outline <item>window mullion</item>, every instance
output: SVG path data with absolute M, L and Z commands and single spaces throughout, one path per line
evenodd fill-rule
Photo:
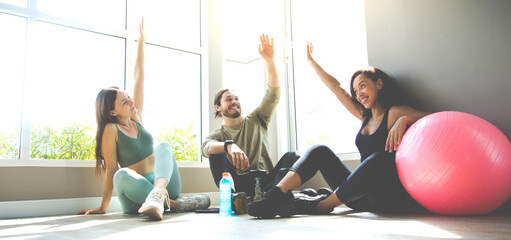
M 286 129 L 288 133 L 282 133 L 281 135 L 287 136 L 288 146 L 280 146 L 280 149 L 284 148 L 283 152 L 279 152 L 280 155 L 284 153 L 286 147 L 287 147 L 288 151 L 297 151 L 296 124 L 296 110 L 295 112 L 296 105 L 295 101 L 294 76 L 294 55 L 293 42 L 291 10 L 291 0 L 284 0 L 284 10 L 285 12 L 284 17 L 285 45 L 284 43 L 285 63 L 285 88 L 284 90 L 286 98 L 286 111 L 285 122 L 282 123 L 286 126 L 278 129 Z
M 21 122 L 20 141 L 20 160 L 25 161 L 30 161 L 31 141 L 31 133 L 32 129 L 31 118 L 31 113 L 29 105 L 27 102 L 30 97 L 27 90 L 27 85 L 30 81 L 31 76 L 27 70 L 30 69 L 30 65 L 32 64 L 31 57 L 34 51 L 32 50 L 36 39 L 32 36 L 35 32 L 35 24 L 37 20 L 37 0 L 29 0 L 26 34 L 25 47 L 25 62 L 24 77 L 22 85 L 22 89 L 23 93 L 22 98 Z

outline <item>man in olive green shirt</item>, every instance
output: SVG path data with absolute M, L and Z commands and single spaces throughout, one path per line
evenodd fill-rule
M 264 190 L 276 184 L 283 178 L 287 171 L 299 157 L 294 153 L 286 153 L 277 164 L 275 169 L 269 155 L 268 126 L 277 106 L 280 96 L 280 85 L 273 57 L 273 39 L 269 40 L 267 35 L 262 35 L 260 39 L 259 52 L 265 63 L 268 74 L 268 87 L 265 95 L 260 105 L 246 117 L 241 117 L 241 105 L 234 91 L 227 89 L 221 89 L 215 96 L 214 105 L 216 112 L 216 117 L 222 117 L 224 123 L 220 128 L 213 131 L 205 140 L 202 145 L 202 155 L 210 160 L 210 165 L 213 177 L 218 187 L 223 172 L 230 172 L 237 192 L 245 192 L 250 196 L 254 196 L 254 180 L 247 174 L 252 170 L 264 170 L 269 174 L 264 177 L 261 184 Z

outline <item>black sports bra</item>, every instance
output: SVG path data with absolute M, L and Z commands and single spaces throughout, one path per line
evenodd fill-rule
M 389 109 L 387 109 L 378 129 L 374 133 L 370 135 L 363 135 L 362 130 L 367 124 L 370 119 L 371 118 L 367 118 L 362 125 L 356 137 L 355 143 L 360 153 L 361 157 L 361 161 L 364 161 L 367 157 L 376 152 L 384 152 L 385 150 L 386 141 L 388 136 L 388 126 L 387 128 Z

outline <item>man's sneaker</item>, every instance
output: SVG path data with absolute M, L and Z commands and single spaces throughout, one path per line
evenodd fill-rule
M 288 217 L 292 215 L 293 211 L 293 194 L 289 191 L 285 193 L 280 190 L 280 188 L 273 186 L 269 191 L 262 196 L 259 200 L 249 203 L 247 209 L 249 215 L 260 218 L 273 218 L 277 215 L 280 215 L 282 217 Z
M 244 214 L 247 212 L 247 204 L 249 203 L 249 199 L 250 199 L 245 192 L 236 192 L 238 193 L 233 193 L 232 198 L 232 209 L 235 215 L 239 215 Z
M 210 200 L 209 196 L 203 194 L 199 194 L 192 197 L 179 197 L 175 200 L 180 203 L 176 210 L 174 211 L 178 212 L 189 212 L 197 210 L 205 209 L 209 208 L 210 204 Z
M 164 203 L 167 202 L 167 205 L 170 205 L 170 199 L 169 199 L 167 190 L 162 188 L 156 187 L 147 196 L 145 201 L 139 209 L 138 212 L 153 219 L 157 220 L 161 220 L 164 210 Z
M 328 212 L 321 212 L 317 210 L 317 206 L 319 202 L 327 198 L 329 195 L 324 194 L 315 196 L 311 196 L 301 193 L 298 193 L 294 194 L 294 208 L 296 212 L 294 213 L 299 214 L 306 214 L 310 215 L 315 214 L 324 214 Z

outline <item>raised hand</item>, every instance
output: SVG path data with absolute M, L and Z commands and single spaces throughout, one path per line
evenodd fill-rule
M 265 61 L 272 60 L 273 60 L 274 53 L 273 44 L 273 38 L 269 39 L 268 35 L 264 34 L 263 33 L 260 37 L 260 44 L 258 49 L 261 56 Z
M 310 61 L 314 61 L 313 56 L 312 58 L 313 52 L 313 48 L 314 48 L 312 44 L 313 43 L 307 42 L 307 59 L 310 63 Z
M 141 23 L 139 25 L 139 42 L 143 43 L 145 42 L 145 38 L 144 23 L 144 18 L 142 18 Z

